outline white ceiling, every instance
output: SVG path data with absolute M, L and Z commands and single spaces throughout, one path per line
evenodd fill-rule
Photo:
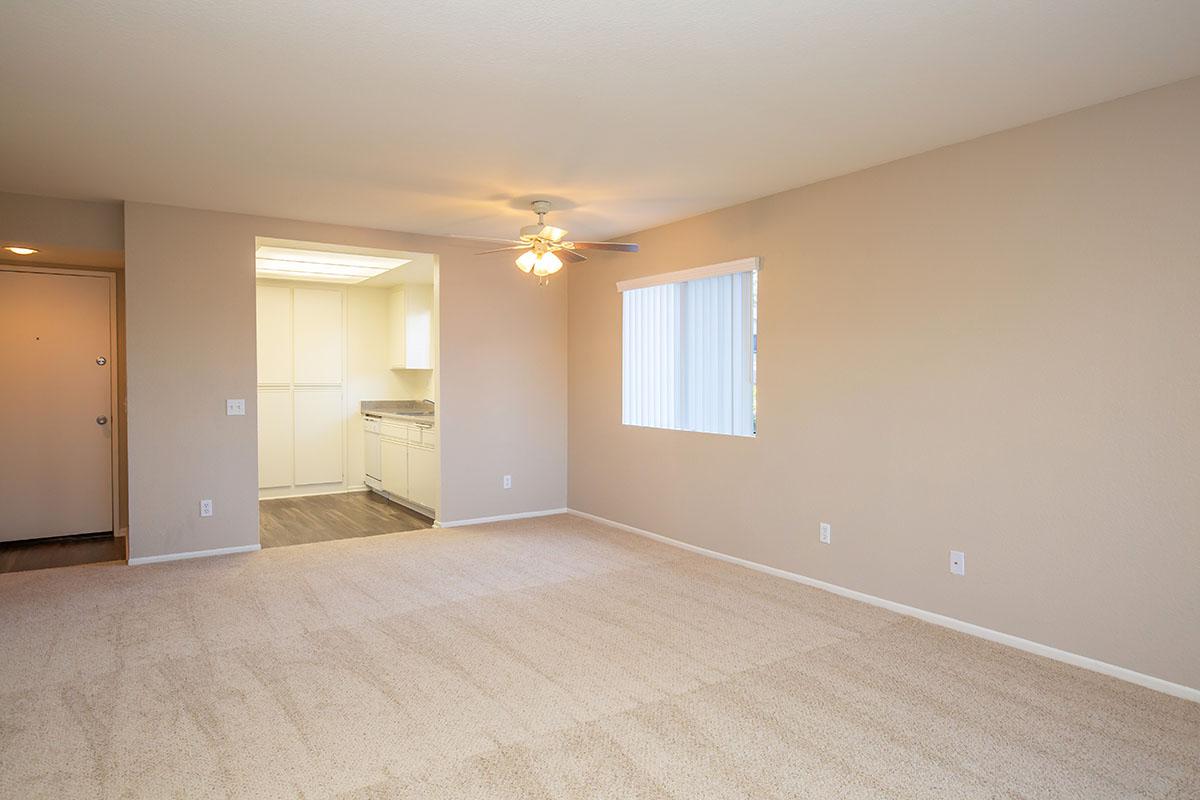
M 1200 74 L 1200 3 L 1195 0 L 598 0 L 437 2 L 272 0 L 36 0 L 0 0 L 0 190 L 87 199 L 128 199 L 419 232 L 509 236 L 533 218 L 524 208 L 533 196 L 563 198 L 576 207 L 549 218 L 581 238 L 611 237 Z

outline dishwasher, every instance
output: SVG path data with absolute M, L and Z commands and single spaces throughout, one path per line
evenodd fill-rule
M 382 481 L 380 431 L 381 420 L 377 417 L 364 416 L 365 470 L 365 484 L 369 487 L 375 489 L 382 489 Z

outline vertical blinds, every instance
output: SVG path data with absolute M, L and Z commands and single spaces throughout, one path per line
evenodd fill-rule
M 754 335 L 754 273 L 752 269 L 689 280 L 623 290 L 623 423 L 632 425 L 737 435 L 754 435 L 754 384 L 753 361 Z

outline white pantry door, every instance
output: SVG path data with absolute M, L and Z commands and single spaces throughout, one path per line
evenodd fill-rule
M 110 278 L 106 275 L 49 274 L 0 270 L 0 374 L 4 385 L 0 399 L 0 542 L 112 530 L 112 468 L 111 373 L 115 354 L 110 351 Z

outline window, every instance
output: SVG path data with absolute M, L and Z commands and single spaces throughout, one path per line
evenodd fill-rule
M 747 436 L 756 433 L 756 398 L 755 391 L 757 270 L 759 260 L 755 258 L 618 283 L 623 303 L 622 329 L 623 423 L 629 425 Z

